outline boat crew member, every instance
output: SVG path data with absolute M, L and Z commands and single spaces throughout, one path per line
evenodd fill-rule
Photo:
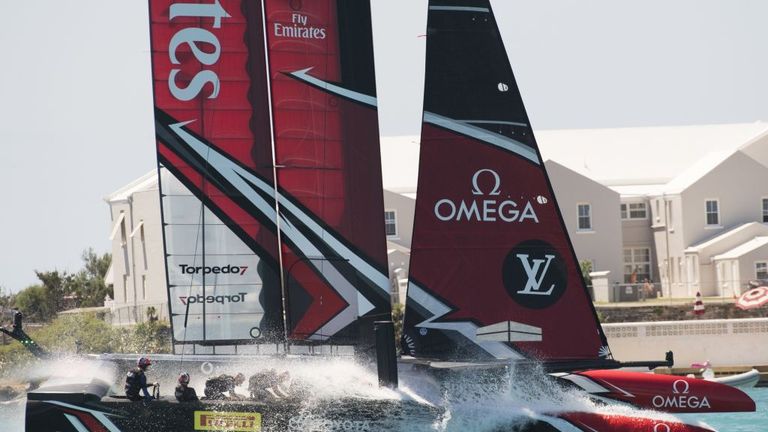
M 176 399 L 180 402 L 193 402 L 198 401 L 198 398 L 196 392 L 193 388 L 189 386 L 190 380 L 190 375 L 185 372 L 181 373 L 178 379 L 178 384 L 175 389 L 175 395 Z
M 254 374 L 249 380 L 249 389 L 251 397 L 256 400 L 279 399 L 286 398 L 290 396 L 287 390 L 290 384 L 290 374 L 286 371 L 278 375 L 276 369 L 270 369 Z
M 147 390 L 148 387 L 156 387 L 157 383 L 148 384 L 145 372 L 150 365 L 152 364 L 149 358 L 141 357 L 137 362 L 137 367 L 127 373 L 125 387 L 125 392 L 128 399 L 132 401 L 140 401 L 142 400 L 149 401 L 153 399 Z M 143 393 L 143 396 L 139 393 Z
M 244 383 L 245 377 L 242 373 L 238 373 L 236 376 L 226 375 L 222 375 L 210 378 L 206 380 L 204 392 L 207 399 L 218 400 L 226 399 L 233 400 L 240 400 L 244 397 L 235 392 L 236 387 Z M 228 396 L 223 394 L 228 392 Z

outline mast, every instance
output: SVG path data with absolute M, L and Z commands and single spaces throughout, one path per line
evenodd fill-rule
M 272 175 L 275 180 L 274 196 L 275 208 L 275 214 L 279 216 L 275 220 L 278 245 L 282 245 L 282 240 L 280 214 L 280 205 L 278 197 L 277 177 L 277 162 L 275 156 L 275 138 L 274 118 L 272 110 L 272 104 L 268 104 L 270 133 L 270 145 L 272 160 Z M 268 43 L 266 13 L 266 8 L 264 0 L 260 0 L 262 23 L 265 58 L 265 75 L 267 82 L 267 94 L 268 100 L 272 101 Z M 285 282 L 285 276 L 282 253 L 278 253 L 278 261 L 282 303 L 284 336 L 286 343 L 289 337 L 288 332 L 288 321 L 287 292 Z

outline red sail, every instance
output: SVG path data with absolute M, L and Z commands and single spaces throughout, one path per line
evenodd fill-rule
M 325 340 L 334 335 L 337 342 L 367 339 L 372 335 L 372 320 L 388 317 L 390 312 L 383 219 L 383 205 L 370 10 L 369 1 L 349 0 L 296 1 L 292 0 L 266 0 L 267 28 L 277 180 L 279 187 L 280 225 L 283 244 L 281 249 L 286 287 L 289 336 L 296 339 Z
M 405 319 L 404 349 L 415 356 L 443 359 L 533 359 L 562 362 L 600 359 L 610 355 L 588 294 L 549 181 L 488 0 L 430 0 L 428 16 L 425 95 L 418 188 Z
M 372 336 L 372 321 L 389 314 L 377 119 L 369 2 L 365 1 L 329 0 L 306 2 L 292 0 L 183 2 L 156 0 L 151 2 L 155 104 L 169 289 L 175 340 L 183 342 L 234 343 L 240 341 L 290 339 L 359 343 Z
M 233 0 L 194 2 L 151 0 L 150 7 L 154 99 L 169 298 L 174 338 L 176 342 L 225 343 L 284 339 L 277 241 L 274 221 L 263 211 L 274 207 L 274 197 L 261 193 L 261 210 L 236 177 L 248 176 L 268 189 L 273 188 L 272 157 L 261 6 L 256 2 Z

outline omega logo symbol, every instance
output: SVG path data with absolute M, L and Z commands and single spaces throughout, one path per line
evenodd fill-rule
M 472 198 L 466 199 L 460 199 L 442 198 L 435 203 L 433 211 L 436 218 L 442 222 L 491 222 L 522 223 L 526 222 L 538 224 L 539 220 L 533 205 L 537 203 L 542 206 L 549 201 L 541 195 L 536 196 L 533 200 L 519 201 L 512 200 L 508 194 L 506 198 L 501 196 L 502 192 L 502 180 L 498 172 L 487 168 L 483 168 L 476 171 L 471 178 L 471 190 Z
M 690 385 L 687 381 L 683 380 L 676 380 L 673 384 L 673 393 L 676 394 L 688 394 Z M 682 391 L 679 390 L 682 388 Z
M 499 190 L 501 183 L 499 175 L 494 171 L 490 169 L 480 169 L 473 175 L 472 182 L 473 187 L 472 194 L 475 195 L 484 195 L 480 188 L 478 184 L 478 179 L 482 173 L 489 173 L 493 177 L 494 181 L 494 188 L 487 194 L 493 196 L 500 194 Z
M 653 432 L 671 432 L 671 429 L 669 425 L 663 423 L 659 423 L 654 426 Z

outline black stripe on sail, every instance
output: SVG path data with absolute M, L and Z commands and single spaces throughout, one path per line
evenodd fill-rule
M 276 231 L 276 224 L 227 179 L 215 169 L 196 151 L 191 148 L 170 129 L 169 125 L 178 124 L 165 113 L 165 120 L 168 126 L 158 121 L 157 127 L 159 139 L 166 143 L 171 150 L 218 188 L 272 232 Z M 375 311 L 388 310 L 389 301 L 382 296 L 381 289 L 377 289 L 375 282 L 365 277 L 344 260 L 338 260 L 338 255 L 323 239 L 296 216 L 282 209 L 280 217 L 294 225 L 311 243 L 327 257 L 334 267 L 347 276 L 355 290 L 364 296 L 374 305 Z M 271 184 L 238 162 L 219 150 L 211 143 L 188 129 L 183 129 L 197 140 L 249 174 L 266 184 Z M 303 214 L 325 229 L 342 243 L 347 245 L 348 249 L 362 258 L 375 270 L 383 273 L 378 266 L 330 229 L 314 215 L 307 211 Z M 274 209 L 274 196 L 270 194 L 239 173 L 234 173 L 249 185 L 250 190 L 257 194 L 265 206 Z M 283 240 L 299 257 L 303 256 L 297 244 L 288 236 L 283 236 Z M 207 206 L 212 208 L 216 207 L 189 182 L 184 182 L 191 190 L 196 190 L 198 196 L 202 197 Z M 326 282 L 329 287 L 333 286 L 315 266 L 309 266 L 316 275 Z M 301 210 L 305 210 L 295 199 L 287 198 Z M 180 171 L 174 171 L 175 176 L 183 178 Z M 233 223 L 227 217 L 221 219 Z M 351 277 L 359 274 L 360 278 Z M 344 339 L 343 334 L 337 339 Z
M 156 122 L 156 128 L 165 132 L 162 137 L 158 134 L 158 139 L 162 139 L 180 157 L 195 167 L 199 173 L 215 184 L 223 191 L 230 191 L 233 187 L 220 175 L 213 170 L 206 168 L 207 162 L 172 132 L 168 126 L 180 123 L 161 110 L 156 109 L 156 118 L 161 119 Z M 305 215 L 340 242 L 348 249 L 361 258 L 369 265 L 382 274 L 388 274 L 384 263 L 378 263 L 341 235 L 329 225 L 283 189 L 278 186 L 278 191 L 283 198 L 289 200 L 291 204 L 295 206 Z M 232 158 L 213 143 L 185 127 L 185 131 L 210 148 L 226 158 L 230 162 L 267 184 L 274 187 L 272 182 L 259 175 L 236 159 Z M 234 193 L 229 197 L 243 207 L 253 210 L 253 205 L 239 193 Z M 263 192 L 257 187 L 253 187 L 254 191 L 258 193 L 267 203 L 270 207 L 274 207 L 274 196 Z M 273 220 L 258 217 L 258 212 L 251 212 L 251 215 L 258 219 L 269 229 L 274 232 L 276 228 Z
M 427 33 L 428 37 L 424 105 L 424 110 L 510 138 L 532 148 L 536 147 L 527 114 L 492 13 L 488 1 L 430 1 Z

